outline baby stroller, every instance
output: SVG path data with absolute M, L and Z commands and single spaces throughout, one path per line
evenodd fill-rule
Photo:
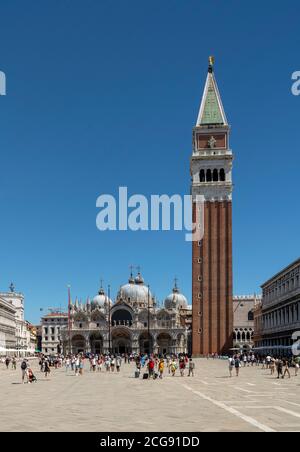
M 30 383 L 37 382 L 37 379 L 33 373 L 31 369 L 28 369 L 28 382 Z

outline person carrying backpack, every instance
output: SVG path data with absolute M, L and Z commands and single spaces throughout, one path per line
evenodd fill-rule
M 236 372 L 236 377 L 240 376 L 239 375 L 239 372 L 241 364 L 241 362 L 238 356 L 236 356 L 234 360 L 234 364 Z
M 21 364 L 22 376 L 22 384 L 24 384 L 25 377 L 26 375 L 27 381 L 28 384 L 28 377 L 27 368 L 28 368 L 26 360 L 24 359 Z
M 149 378 L 153 377 L 154 373 L 154 371 L 155 363 L 153 359 L 151 358 L 149 361 L 148 366 L 149 374 Z

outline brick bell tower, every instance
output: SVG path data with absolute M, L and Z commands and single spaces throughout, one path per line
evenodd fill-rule
M 207 77 L 196 125 L 193 130 L 193 153 L 191 159 L 191 165 L 193 209 L 193 223 L 198 219 L 197 210 L 204 209 L 202 220 L 204 222 L 203 235 L 200 239 L 192 242 L 192 302 L 193 306 L 192 329 L 192 350 L 193 356 L 207 355 L 209 353 L 226 353 L 232 345 L 233 319 L 232 264 L 232 167 L 233 155 L 229 145 L 229 134 L 230 130 L 223 107 L 213 70 L 214 58 L 210 57 Z M 201 195 L 203 202 L 201 206 L 195 197 Z

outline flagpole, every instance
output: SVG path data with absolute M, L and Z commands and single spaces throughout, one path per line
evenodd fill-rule
M 147 323 L 148 331 L 148 335 L 149 353 L 149 357 L 151 356 L 152 348 L 152 344 L 150 338 L 150 287 L 148 284 L 148 325 Z
M 108 285 L 108 302 L 109 306 L 108 313 L 108 324 L 109 346 L 109 355 L 111 352 L 111 312 L 110 295 L 110 285 Z
M 68 285 L 68 328 L 69 346 L 69 354 L 71 354 L 71 296 L 70 285 Z

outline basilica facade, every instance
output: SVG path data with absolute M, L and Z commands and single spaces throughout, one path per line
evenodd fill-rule
M 69 324 L 61 328 L 61 340 L 64 353 L 73 353 L 88 352 L 96 354 L 111 352 L 115 354 L 134 353 L 176 354 L 190 352 L 190 334 L 192 310 L 185 296 L 181 294 L 176 282 L 172 291 L 165 299 L 163 306 L 159 306 L 158 302 L 144 282 L 143 276 L 139 272 L 135 278 L 131 274 L 128 282 L 121 287 L 114 302 L 109 297 L 101 286 L 98 293 L 92 300 L 88 299 L 86 303 L 70 302 L 69 311 Z

